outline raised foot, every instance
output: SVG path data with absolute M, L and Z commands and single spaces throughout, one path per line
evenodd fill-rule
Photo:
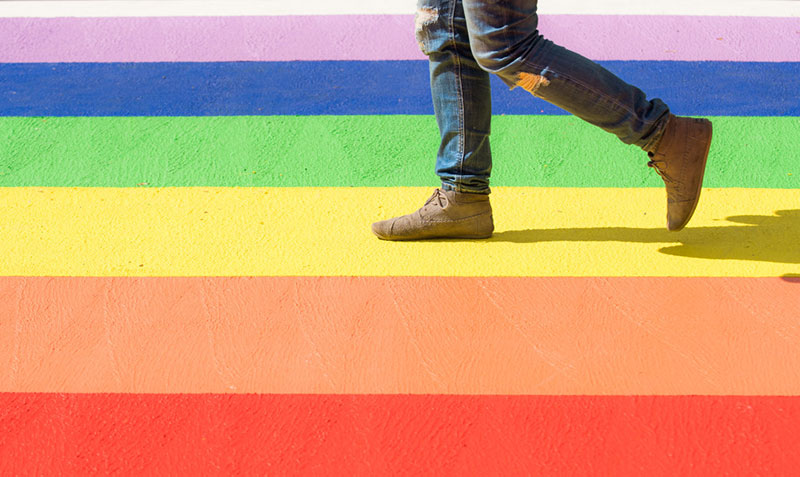
M 692 217 L 699 201 L 706 165 L 711 143 L 713 130 L 711 121 L 701 118 L 678 117 L 671 115 L 656 151 L 649 153 L 650 159 L 648 166 L 654 168 L 664 181 L 667 193 L 667 230 L 678 231 L 683 229 Z

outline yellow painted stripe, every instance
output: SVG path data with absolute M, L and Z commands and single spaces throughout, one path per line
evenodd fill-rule
M 497 229 L 492 241 L 381 242 L 370 233 L 370 222 L 413 210 L 421 204 L 431 189 L 411 188 L 181 188 L 150 189 L 56 188 L 0 188 L 0 210 L 5 211 L 0 236 L 0 275 L 11 276 L 387 276 L 791 276 L 800 272 L 800 190 L 744 189 L 706 189 L 695 217 L 685 231 L 673 234 L 664 230 L 665 196 L 662 189 L 497 188 L 492 198 Z

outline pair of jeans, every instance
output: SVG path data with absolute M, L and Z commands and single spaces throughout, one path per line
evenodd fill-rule
M 489 179 L 492 163 L 490 144 L 491 103 L 489 73 L 496 74 L 511 88 L 519 87 L 617 136 L 626 144 L 634 144 L 649 152 L 661 135 L 670 109 L 659 99 L 648 100 L 641 90 L 625 82 L 595 62 L 555 44 L 538 33 L 537 0 L 418 0 L 416 20 L 416 37 L 421 49 L 429 58 L 431 89 L 435 113 L 441 136 L 441 144 L 437 155 L 436 170 L 444 189 L 473 193 L 489 193 Z

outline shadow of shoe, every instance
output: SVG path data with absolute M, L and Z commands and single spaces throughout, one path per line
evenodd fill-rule
M 735 260 L 744 260 L 793 264 L 800 264 L 800 210 L 776 211 L 773 216 L 736 216 L 727 218 L 728 221 L 745 225 L 721 227 L 724 232 L 716 237 L 717 242 L 686 240 L 679 246 L 663 248 L 660 252 L 671 255 L 688 257 Z
M 725 260 L 757 261 L 800 265 L 800 210 L 781 210 L 770 216 L 736 216 L 725 219 L 735 225 L 688 228 L 680 232 L 670 232 L 664 229 L 620 228 L 574 228 L 515 230 L 496 233 L 490 240 L 500 242 L 530 243 L 560 241 L 569 242 L 602 242 L 606 241 L 644 243 L 677 243 L 677 245 L 661 248 L 658 252 L 675 256 Z
M 782 275 L 781 279 L 787 282 L 800 284 L 800 274 L 787 274 L 783 276 Z

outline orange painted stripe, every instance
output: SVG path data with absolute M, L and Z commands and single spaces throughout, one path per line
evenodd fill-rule
M 107 474 L 168 475 L 548 475 L 676 476 L 701 475 L 796 475 L 800 462 L 800 440 L 796 437 L 800 421 L 800 397 L 782 397 L 411 396 L 253 395 L 122 395 L 0 394 L 0 475 L 84 475 Z
M 0 392 L 245 393 L 595 395 L 800 395 L 800 283 L 778 278 L 446 278 L 426 277 L 32 278 L 0 278 Z

